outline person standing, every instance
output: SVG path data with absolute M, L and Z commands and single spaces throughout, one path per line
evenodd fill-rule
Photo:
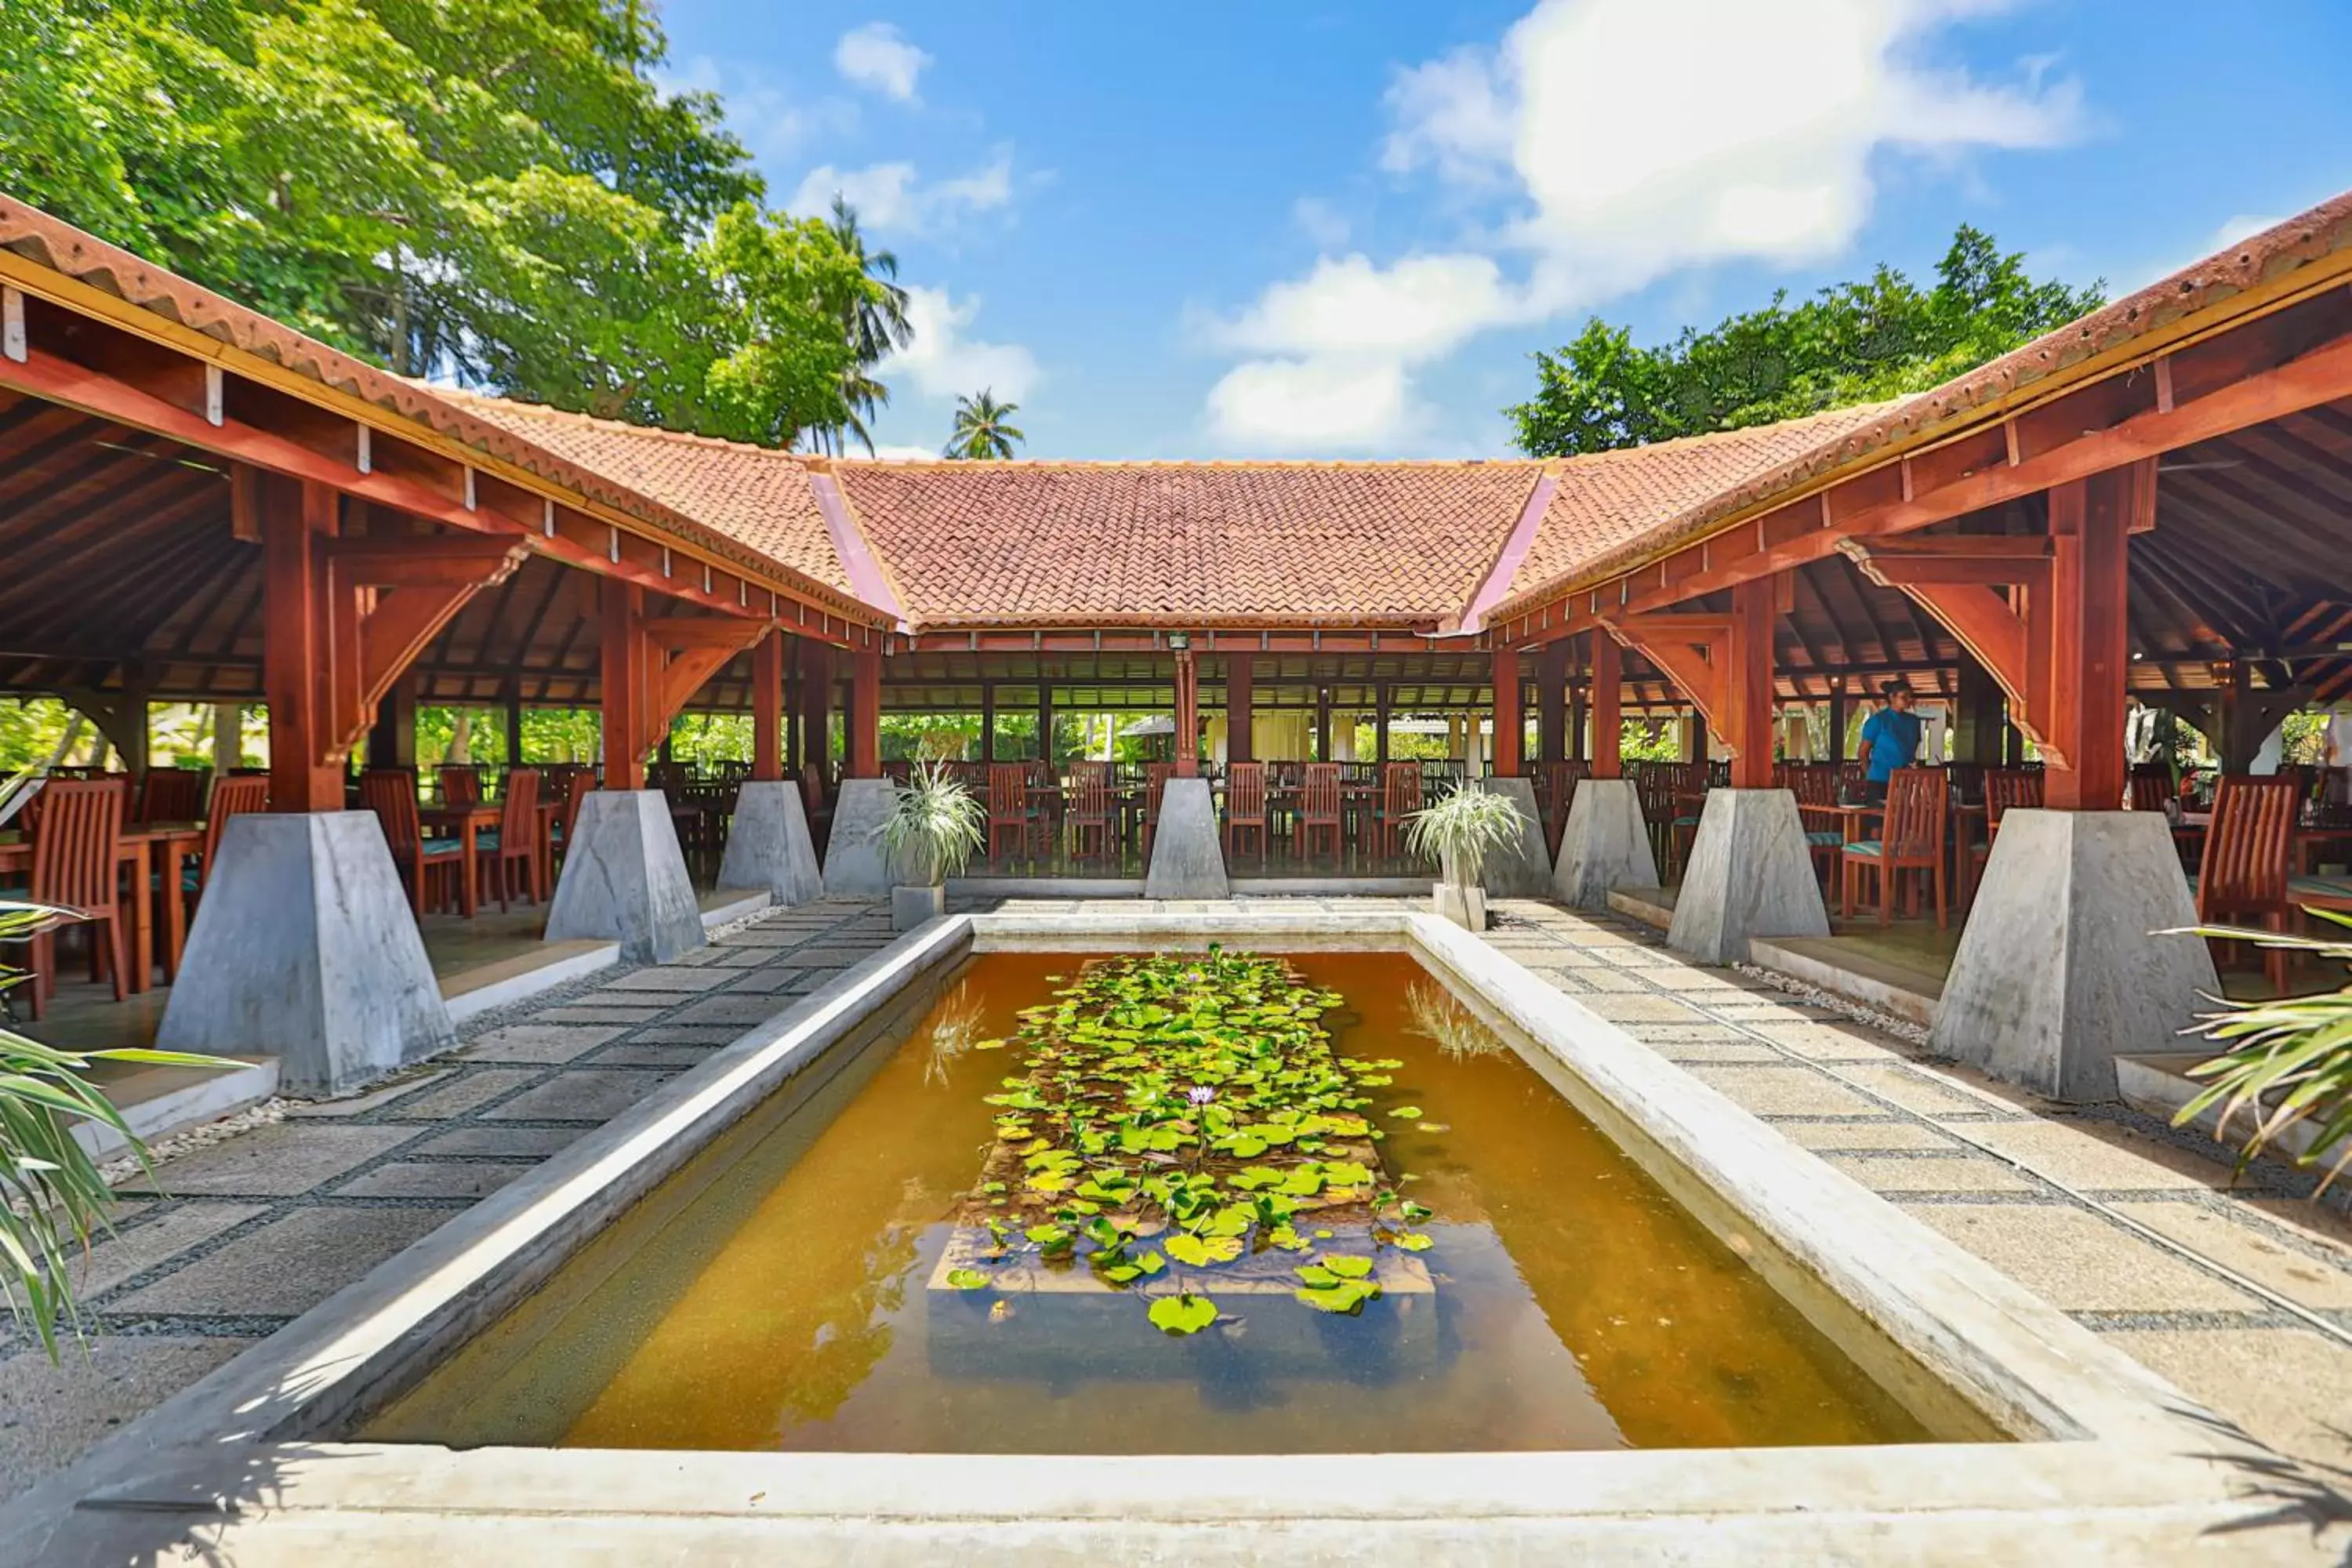
M 1874 710 L 1864 723 L 1860 736 L 1861 758 L 1865 765 L 1865 795 L 1867 804 L 1884 804 L 1894 771 L 1913 765 L 1920 745 L 1923 723 L 1915 713 L 1916 696 L 1902 680 L 1892 680 L 1882 687 L 1883 705 Z

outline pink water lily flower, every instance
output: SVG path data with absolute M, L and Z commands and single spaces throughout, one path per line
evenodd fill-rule
M 1205 1086 L 1194 1086 L 1188 1090 L 1187 1097 L 1190 1103 L 1194 1106 L 1204 1106 L 1215 1100 L 1216 1095 L 1214 1089 Z

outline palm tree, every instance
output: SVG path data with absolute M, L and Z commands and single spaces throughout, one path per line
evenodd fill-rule
M 895 281 L 899 262 L 892 251 L 867 248 L 855 209 L 836 192 L 832 202 L 830 229 L 844 252 L 856 261 L 867 285 L 840 303 L 842 329 L 856 360 L 844 374 L 841 391 L 849 415 L 840 425 L 818 427 L 812 432 L 817 448 L 840 454 L 852 439 L 874 452 L 869 423 L 874 414 L 889 401 L 888 388 L 871 375 L 871 369 L 891 352 L 910 345 L 914 333 L 907 314 L 909 292 Z
M 976 395 L 959 398 L 952 437 L 944 453 L 949 458 L 997 459 L 1013 458 L 1014 444 L 1025 441 L 1025 433 L 1007 421 L 1018 410 L 1020 405 L 995 401 L 992 391 L 985 389 Z

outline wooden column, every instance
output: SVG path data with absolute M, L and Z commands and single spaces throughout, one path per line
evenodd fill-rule
M 1330 694 L 1328 687 L 1318 684 L 1314 714 L 1314 743 L 1317 762 L 1332 761 L 1331 718 Z
M 412 768 L 415 765 L 415 681 L 413 676 L 404 676 L 395 682 L 378 705 L 375 721 L 371 728 L 367 743 L 366 766 L 378 769 Z
M 804 638 L 800 645 L 801 659 L 803 750 L 803 766 L 815 765 L 821 778 L 831 782 L 831 716 L 835 694 L 831 647 Z
M 642 734 L 649 704 L 646 677 L 646 648 L 639 628 L 643 615 L 643 590 L 610 578 L 599 583 L 601 656 L 601 728 L 604 766 L 603 788 L 614 791 L 634 791 L 645 788 L 645 763 L 635 739 Z
M 996 712 L 995 688 L 992 682 L 983 681 L 982 690 L 980 759 L 986 763 L 996 761 Z
M 2050 613 L 2051 710 L 2044 732 L 2069 765 L 2046 768 L 2043 804 L 2055 809 L 2120 810 L 2126 773 L 2123 738 L 2128 668 L 2127 583 L 2128 535 L 2153 525 L 2156 495 L 2155 462 L 2152 458 L 2052 489 L 2049 498 L 2052 561 L 2047 605 L 2030 605 L 2028 614 Z
M 1492 654 L 1492 672 L 1494 734 L 1491 772 L 1496 777 L 1517 777 L 1523 773 L 1523 697 L 1517 648 L 1514 647 L 1496 647 Z
M 1175 649 L 1174 701 L 1174 757 L 1176 776 L 1189 778 L 1198 775 L 1198 679 L 1194 653 L 1188 646 Z
M 1383 764 L 1391 760 L 1391 744 L 1390 729 L 1392 707 L 1392 691 L 1390 683 L 1383 681 L 1376 684 L 1376 760 Z
M 1538 658 L 1538 720 L 1539 762 L 1547 763 L 1567 760 L 1569 753 L 1568 639 L 1563 638 L 1543 647 Z
M 877 645 L 856 650 L 853 655 L 851 701 L 848 715 L 845 776 L 871 779 L 882 776 L 879 751 L 879 724 L 881 696 L 881 650 Z
M 1038 755 L 1051 765 L 1055 761 L 1053 750 L 1054 713 L 1051 684 L 1040 670 L 1037 704 Z
M 1227 754 L 1228 762 L 1248 762 L 1254 760 L 1252 725 L 1253 721 L 1254 659 L 1250 652 L 1229 653 L 1225 658 L 1225 705 L 1228 737 Z
M 782 748 L 783 711 L 783 633 L 772 631 L 757 643 L 752 651 L 751 698 L 753 726 L 753 752 L 751 779 L 772 783 L 784 777 Z
M 329 642 L 325 603 L 327 569 L 322 544 L 337 531 L 337 495 L 324 485 L 257 475 L 263 542 L 264 608 L 264 688 L 269 720 L 271 771 L 270 808 L 288 813 L 340 811 L 344 807 L 342 768 L 322 761 L 327 752 Z
M 1581 760 L 1587 753 L 1586 730 L 1589 713 L 1586 697 L 1589 686 L 1573 688 L 1569 694 L 1567 721 L 1567 755 L 1569 760 Z
M 1963 648 L 1957 668 L 1957 695 L 1949 755 L 1954 762 L 1993 767 L 2000 765 L 2006 716 L 2004 695 L 1991 672 Z
M 522 705 L 520 693 L 520 686 L 518 678 L 509 681 L 504 713 L 505 724 L 506 763 L 509 769 L 525 765 L 522 752 Z
M 1776 582 L 1768 576 L 1741 584 L 1733 590 L 1732 633 L 1728 645 L 1729 667 L 1726 686 L 1725 740 L 1735 752 L 1730 778 L 1734 788 L 1770 788 L 1773 779 L 1773 670 Z M 1706 760 L 1703 740 L 1699 760 Z
M 1847 723 L 1847 709 L 1843 676 L 1829 698 L 1829 718 L 1830 736 L 1828 759 L 1833 762 L 1843 762 L 1845 757 L 1845 744 Z
M 1614 638 L 1603 631 L 1590 633 L 1592 646 L 1591 695 L 1592 739 L 1592 777 L 1612 779 L 1622 777 L 1622 650 Z

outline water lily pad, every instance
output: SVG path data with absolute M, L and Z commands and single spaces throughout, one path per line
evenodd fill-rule
M 1145 1276 L 1157 1275 L 1166 1268 L 1166 1259 L 1159 1252 L 1146 1252 L 1134 1259 L 1134 1266 Z
M 972 1047 L 976 1050 L 992 1050 L 1003 1048 L 1007 1042 L 1002 1038 L 991 1038 L 976 1042 Z
M 1400 1233 L 1392 1237 L 1392 1244 L 1403 1250 L 1416 1252 L 1427 1250 L 1432 1245 L 1432 1238 L 1425 1234 L 1414 1233 Z
M 982 1270 L 967 1268 L 958 1268 L 950 1270 L 946 1276 L 946 1283 L 951 1288 L 960 1291 L 976 1290 L 988 1288 L 991 1283 L 991 1276 Z
M 1422 1109 L 1416 1106 L 1404 1106 L 1392 1109 L 1389 1113 L 1391 1117 L 1402 1120 L 1419 1120 L 1423 1114 Z
M 1327 1254 L 1318 1261 L 1333 1274 L 1347 1279 L 1360 1279 L 1369 1277 L 1372 1268 L 1371 1260 L 1366 1258 Z
M 1204 1267 L 1230 1261 L 1241 1255 L 1242 1242 L 1235 1237 L 1203 1237 L 1180 1234 L 1169 1237 L 1162 1245 L 1167 1255 L 1179 1262 L 1198 1267 Z
M 1153 1324 L 1171 1335 L 1190 1335 L 1208 1327 L 1215 1321 L 1219 1310 L 1209 1298 L 1186 1294 L 1160 1298 L 1150 1309 L 1149 1316 Z
M 1342 1279 L 1328 1287 L 1303 1287 L 1293 1292 L 1298 1300 L 1321 1311 L 1337 1314 L 1353 1314 L 1359 1312 L 1364 1301 L 1377 1298 L 1379 1291 L 1377 1287 L 1363 1281 Z

